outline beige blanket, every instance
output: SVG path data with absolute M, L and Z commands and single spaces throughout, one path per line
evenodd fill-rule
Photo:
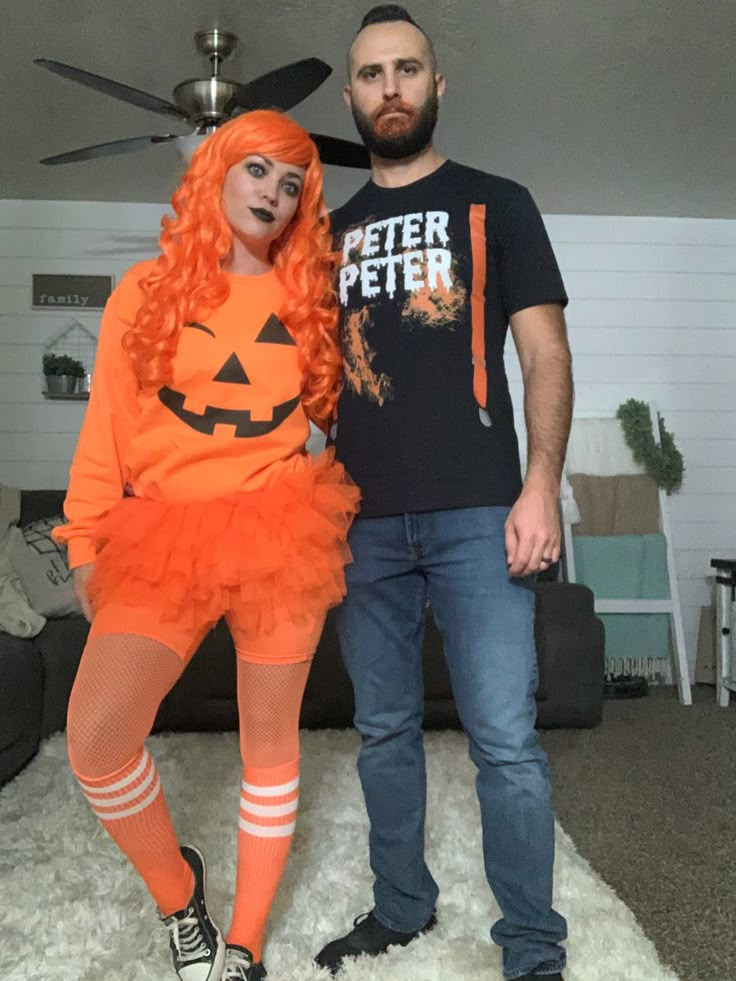
M 634 535 L 660 532 L 658 487 L 649 475 L 594 476 L 577 473 L 568 476 L 580 514 L 581 520 L 572 526 L 573 535 Z

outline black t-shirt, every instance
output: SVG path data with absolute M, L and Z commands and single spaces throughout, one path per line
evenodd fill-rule
M 435 172 L 409 185 L 387 189 L 369 181 L 348 203 L 331 213 L 336 248 L 342 251 L 337 288 L 342 309 L 341 342 L 345 364 L 345 382 L 338 406 L 335 440 L 337 455 L 363 492 L 362 516 L 377 516 L 460 507 L 513 504 L 521 489 L 518 447 L 502 355 L 510 316 L 521 309 L 539 304 L 567 302 L 564 286 L 542 219 L 528 190 L 515 183 L 447 160 Z

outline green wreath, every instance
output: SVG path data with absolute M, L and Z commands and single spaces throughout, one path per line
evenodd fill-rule
M 621 422 L 626 443 L 632 451 L 635 461 L 643 465 L 646 471 L 658 485 L 670 493 L 681 488 L 685 467 L 682 455 L 676 448 L 672 434 L 665 428 L 663 418 L 657 413 L 660 437 L 659 445 L 655 442 L 649 406 L 644 402 L 634 399 L 630 399 L 620 405 L 617 411 L 617 417 Z

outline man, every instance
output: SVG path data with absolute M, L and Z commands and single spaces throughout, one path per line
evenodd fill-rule
M 357 919 L 351 933 L 327 945 L 315 959 L 336 974 L 345 957 L 378 954 L 434 928 L 438 889 L 424 861 L 425 769 L 422 736 L 422 631 L 427 601 L 442 634 L 457 706 L 477 768 L 486 876 L 503 913 L 490 935 L 502 948 L 505 977 L 562 979 L 566 922 L 552 907 L 554 824 L 547 762 L 534 728 L 537 668 L 533 637 L 533 573 L 557 561 L 561 547 L 556 501 L 572 411 L 571 361 L 562 310 L 568 299 L 539 213 L 524 187 L 441 158 L 431 142 L 445 81 L 437 72 L 432 44 L 401 7 L 389 4 L 367 14 L 350 49 L 346 100 L 372 157 L 371 180 L 331 218 L 342 257 L 339 282 L 346 377 L 334 435 L 337 453 L 363 491 L 363 507 L 349 539 L 355 561 L 347 569 L 348 595 L 338 614 L 339 643 L 357 696 L 355 722 L 363 740 L 358 765 L 370 820 L 370 859 L 375 878 L 373 911 Z M 509 321 L 523 371 L 529 452 L 524 486 L 502 354 Z M 376 977 L 392 978 L 390 962 L 377 962 Z

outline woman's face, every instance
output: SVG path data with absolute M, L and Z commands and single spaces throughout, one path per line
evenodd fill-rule
M 273 159 L 254 152 L 229 169 L 224 180 L 221 200 L 224 213 L 236 237 L 246 243 L 250 241 L 261 246 L 277 239 L 296 212 L 305 176 L 305 168 Z

